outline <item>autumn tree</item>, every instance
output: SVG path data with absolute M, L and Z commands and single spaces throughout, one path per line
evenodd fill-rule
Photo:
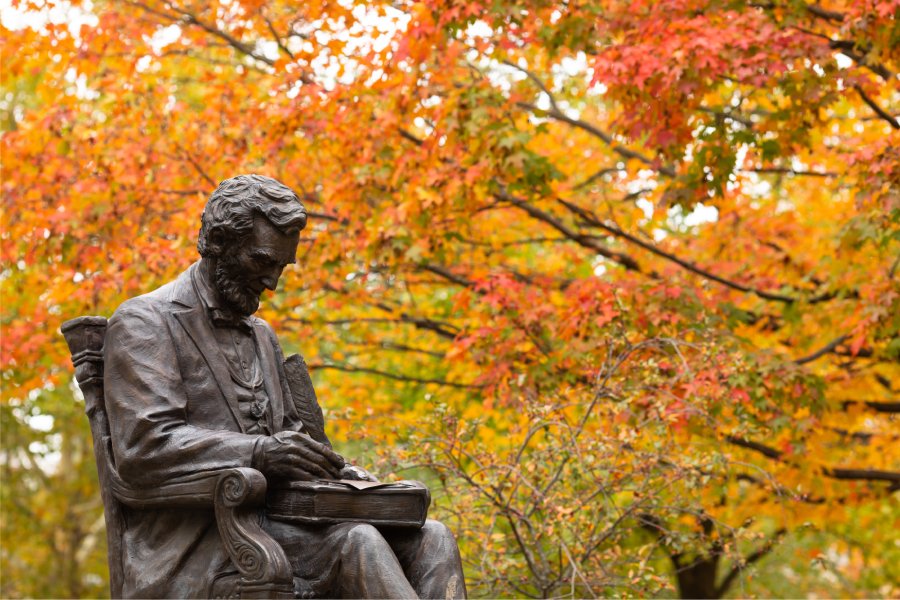
M 199 211 L 218 181 L 241 172 L 260 172 L 298 189 L 312 214 L 296 269 L 262 310 L 290 350 L 307 356 L 337 439 L 390 475 L 426 478 L 435 489 L 435 508 L 459 533 L 472 595 L 558 597 L 678 594 L 698 598 L 772 593 L 747 575 L 772 552 L 814 530 L 816 565 L 788 591 L 848 595 L 896 594 L 900 556 L 891 534 L 900 523 L 900 448 L 897 425 L 900 345 L 900 167 L 897 75 L 900 41 L 897 0 L 827 2 L 702 0 L 563 2 L 219 2 L 100 0 L 91 4 L 14 2 L 20 21 L 4 21 L 3 178 L 3 596 L 95 594 L 103 547 L 96 542 L 97 496 L 59 324 L 78 314 L 110 314 L 123 299 L 160 286 L 193 261 Z M 62 573 L 48 580 L 38 563 L 53 560 Z

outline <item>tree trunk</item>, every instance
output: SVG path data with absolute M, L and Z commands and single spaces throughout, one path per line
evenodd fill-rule
M 680 599 L 715 599 L 720 598 L 716 583 L 717 578 L 718 556 L 709 557 L 705 556 L 696 559 L 690 563 L 676 568 L 676 573 Z

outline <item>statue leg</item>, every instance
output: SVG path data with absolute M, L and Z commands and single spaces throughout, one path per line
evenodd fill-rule
M 447 527 L 438 521 L 428 519 L 421 530 L 394 530 L 384 534 L 405 572 L 407 577 L 420 598 L 435 599 L 463 599 L 467 597 L 461 561 L 457 543 L 453 535 Z
M 284 549 L 296 575 L 308 581 L 318 597 L 369 598 L 417 598 L 416 592 L 407 579 L 403 568 L 386 540 L 376 528 L 368 524 L 346 523 L 321 527 L 310 527 L 269 521 L 264 524 L 264 528 Z
M 343 598 L 419 598 L 406 578 L 403 569 L 386 541 L 376 528 L 365 523 L 349 526 L 341 553 L 341 564 L 340 585 Z

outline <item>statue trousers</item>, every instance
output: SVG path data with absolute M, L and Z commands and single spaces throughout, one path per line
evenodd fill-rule
M 429 519 L 422 529 L 377 529 L 371 525 L 359 523 L 345 523 L 321 526 L 308 526 L 265 520 L 262 526 L 284 549 L 291 563 L 295 576 L 305 579 L 317 597 L 342 598 L 415 598 L 448 599 L 467 598 L 458 546 L 453 535 L 442 523 Z

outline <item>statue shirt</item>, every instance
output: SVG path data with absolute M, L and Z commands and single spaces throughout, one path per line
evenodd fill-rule
M 271 435 L 273 430 L 268 395 L 265 390 L 256 337 L 250 327 L 245 328 L 216 326 L 211 322 L 213 332 L 219 349 L 223 355 L 236 392 L 241 420 L 245 433 Z M 192 275 L 192 281 L 198 296 L 206 307 L 206 314 L 208 319 L 211 310 L 220 309 L 220 299 L 209 283 L 205 273 L 199 267 Z

